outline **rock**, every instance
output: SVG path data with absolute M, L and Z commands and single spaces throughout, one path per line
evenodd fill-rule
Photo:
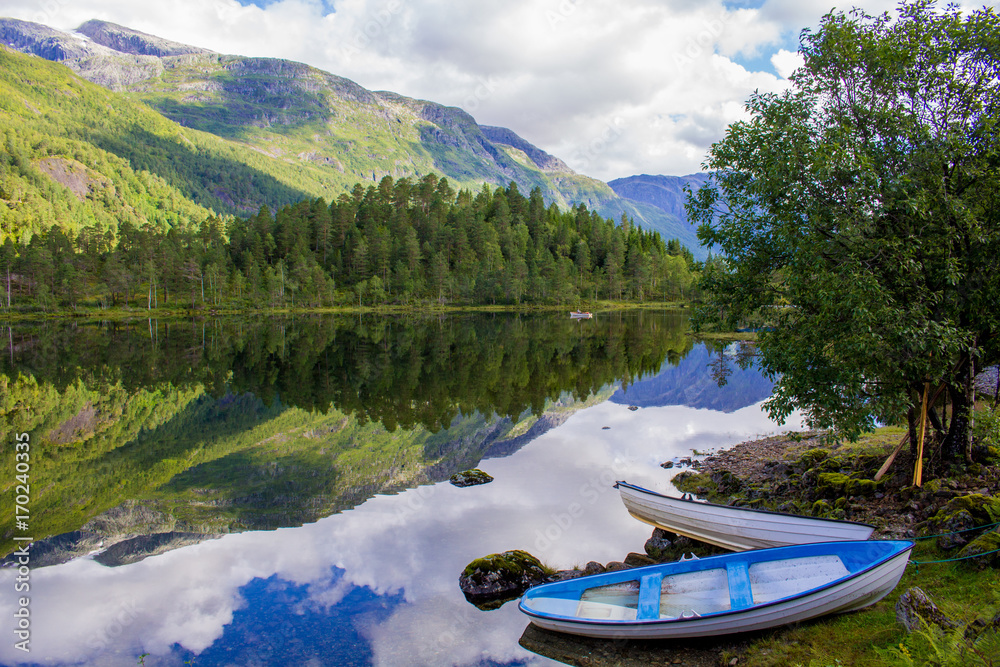
M 633 552 L 628 554 L 624 560 L 624 564 L 633 567 L 641 567 L 649 565 L 653 565 L 658 562 L 646 555 Z
M 638 406 L 634 405 L 630 405 L 629 407 L 628 405 L 628 410 L 632 411 L 636 411 L 640 408 Z
M 605 572 L 605 566 L 595 561 L 590 561 L 584 568 L 583 573 L 588 576 L 594 574 L 599 574 Z
M 737 477 L 730 472 L 724 470 L 717 473 L 713 473 L 710 477 L 712 481 L 716 484 L 719 493 L 729 495 L 737 493 L 744 488 L 744 483 Z
M 546 576 L 541 563 L 538 559 L 522 550 L 513 550 L 497 554 L 492 554 L 469 563 L 460 575 L 459 584 L 467 600 L 477 605 L 502 603 L 518 597 L 531 586 L 546 581 Z
M 896 619 L 911 633 L 922 628 L 921 620 L 926 623 L 936 625 L 945 630 L 956 628 L 960 625 L 948 618 L 920 588 L 914 586 L 901 595 L 896 605 Z
M 970 542 L 957 554 L 957 558 L 969 558 L 965 561 L 966 565 L 975 569 L 982 569 L 988 567 L 1000 567 L 1000 544 L 1000 533 L 994 530 L 983 534 Z
M 481 470 L 477 469 L 472 469 L 460 472 L 453 475 L 449 478 L 450 483 L 458 487 L 466 487 L 476 485 L 485 484 L 493 481 L 493 477 Z
M 644 549 L 647 555 L 658 562 L 662 559 L 666 551 L 672 547 L 672 541 L 666 537 L 666 532 L 661 529 L 656 529 L 651 537 L 645 542 Z
M 606 564 L 605 569 L 606 572 L 612 572 L 624 570 L 631 569 L 630 566 L 622 562 L 613 561 Z
M 671 469 L 675 466 L 673 461 L 668 461 L 663 463 L 662 464 L 661 462 L 660 467 L 666 469 Z
M 963 531 L 976 527 L 976 522 L 973 516 L 966 510 L 961 510 L 949 516 L 943 523 L 934 523 L 935 529 L 944 534 L 937 538 L 937 546 L 943 550 L 948 550 L 963 546 L 968 543 L 968 534 L 963 538 Z
M 825 472 L 819 474 L 817 478 L 817 491 L 820 496 L 826 498 L 836 498 L 844 495 L 850 478 L 846 475 L 836 472 Z
M 1000 522 L 1000 498 L 982 494 L 971 494 L 951 499 L 934 517 L 934 523 L 938 526 L 944 525 L 949 519 L 953 515 L 964 510 L 970 514 L 974 520 L 974 526 L 982 526 Z
M 569 570 L 560 570 L 551 575 L 547 576 L 546 582 L 555 582 L 568 580 L 577 578 L 584 576 L 585 572 L 583 570 L 575 569 Z
M 949 551 L 964 546 L 968 544 L 968 540 L 957 534 L 945 534 L 938 537 L 936 541 L 937 546 L 940 550 Z

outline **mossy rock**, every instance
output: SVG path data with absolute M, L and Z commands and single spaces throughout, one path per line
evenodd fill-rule
M 964 510 L 974 517 L 977 526 L 983 526 L 1000 522 L 1000 498 L 979 494 L 972 494 L 951 499 L 943 508 L 942 507 L 931 520 L 935 525 L 942 525 L 954 514 Z
M 817 493 L 821 496 L 827 498 L 835 498 L 841 496 L 846 495 L 848 483 L 851 481 L 850 477 L 841 473 L 833 472 L 828 472 L 824 473 L 820 473 L 817 478 Z
M 811 512 L 813 516 L 822 518 L 827 517 L 833 508 L 826 500 L 818 500 L 811 505 Z
M 931 494 L 935 493 L 939 491 L 943 488 L 943 481 L 940 479 L 933 479 L 922 483 L 922 489 L 926 492 Z
M 713 474 L 709 478 L 715 483 L 718 493 L 725 494 L 734 494 L 740 492 L 745 486 L 742 480 L 741 480 L 729 471 L 724 470 Z
M 815 467 L 815 466 L 829 457 L 829 453 L 827 450 L 819 448 L 815 448 L 806 451 L 801 454 L 797 460 L 796 463 L 806 469 Z
M 964 562 L 967 566 L 977 569 L 982 569 L 987 567 L 1000 568 L 1000 534 L 996 531 L 991 531 L 980 536 L 965 546 L 958 554 L 957 558 L 968 558 Z
M 841 470 L 854 467 L 850 463 L 838 457 L 833 457 L 831 456 L 819 463 L 818 463 L 816 467 L 826 472 L 838 472 Z
M 874 495 L 880 487 L 880 483 L 873 480 L 865 479 L 852 479 L 848 481 L 846 488 L 847 494 L 853 496 L 862 496 L 869 497 Z
M 546 580 L 546 573 L 541 561 L 523 550 L 512 550 L 487 556 L 470 562 L 463 571 L 459 579 L 459 584 L 467 600 L 482 608 L 495 608 L 510 600 L 515 599 L 532 586 Z
M 493 481 L 494 478 L 480 469 L 470 469 L 452 475 L 449 480 L 451 484 L 460 487 L 466 487 L 476 485 L 485 484 Z
M 689 471 L 684 471 L 672 478 L 671 482 L 677 489 L 683 493 L 695 493 L 698 488 L 702 487 L 714 489 L 715 485 L 708 474 Z

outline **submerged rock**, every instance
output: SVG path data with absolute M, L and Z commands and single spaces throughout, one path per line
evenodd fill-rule
M 494 481 L 493 477 L 481 470 L 477 469 L 471 469 L 454 474 L 449 478 L 450 483 L 458 487 L 466 487 L 476 485 L 484 484 Z
M 481 608 L 495 608 L 510 600 L 517 598 L 530 587 L 546 580 L 546 574 L 540 561 L 529 553 L 521 550 L 513 550 L 487 556 L 473 561 L 466 566 L 459 579 L 459 584 L 467 600 Z
M 943 629 L 947 630 L 959 627 L 957 623 L 946 616 L 924 592 L 919 587 L 913 587 L 901 595 L 896 605 L 896 619 L 910 632 L 921 630 L 924 623 L 936 625 Z

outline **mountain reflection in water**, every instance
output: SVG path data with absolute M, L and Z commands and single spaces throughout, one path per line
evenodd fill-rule
M 141 546 L 74 560 L 32 570 L 32 654 L 23 656 L 8 643 L 0 646 L 0 663 L 134 665 L 143 651 L 166 664 L 224 665 L 460 665 L 553 664 L 517 645 L 527 621 L 512 604 L 484 613 L 467 604 L 456 583 L 464 564 L 487 553 L 523 547 L 554 567 L 620 559 L 629 551 L 641 551 L 649 527 L 630 519 L 610 484 L 619 477 L 658 489 L 670 489 L 664 460 L 723 446 L 775 428 L 755 405 L 724 412 L 671 405 L 632 411 L 607 399 L 622 385 L 651 381 L 693 350 L 680 315 L 646 312 L 603 315 L 569 327 L 557 316 L 466 316 L 411 322 L 401 318 L 360 325 L 322 318 L 172 325 L 168 339 L 163 322 L 143 343 L 138 329 L 15 330 L 14 369 L 0 366 L 7 387 L 33 407 L 29 414 L 4 413 L 6 432 L 31 430 L 33 445 L 49 457 L 38 461 L 37 527 L 90 535 L 75 542 L 84 551 L 142 539 Z M 492 484 L 459 489 L 443 481 L 455 470 L 475 465 L 497 478 Z M 0 616 L 14 613 L 10 596 L 0 597 Z M 217 538 L 183 543 L 191 534 Z M 5 569 L 0 586 L 13 588 Z M 69 346 L 66 358 L 52 350 Z

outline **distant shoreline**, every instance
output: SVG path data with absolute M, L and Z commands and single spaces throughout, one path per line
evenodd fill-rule
M 581 308 L 596 313 L 627 310 L 685 310 L 691 306 L 686 302 L 649 302 L 637 303 L 601 301 L 577 305 L 442 305 L 415 305 L 347 306 L 316 308 L 264 308 L 250 309 L 208 308 L 169 308 L 145 309 L 116 307 L 103 310 L 95 309 L 62 310 L 50 312 L 40 311 L 0 311 L 0 322 L 61 320 L 72 321 L 146 319 L 176 319 L 245 316 L 332 315 L 376 314 L 381 315 L 407 315 L 444 314 L 470 312 L 521 313 L 569 311 Z

